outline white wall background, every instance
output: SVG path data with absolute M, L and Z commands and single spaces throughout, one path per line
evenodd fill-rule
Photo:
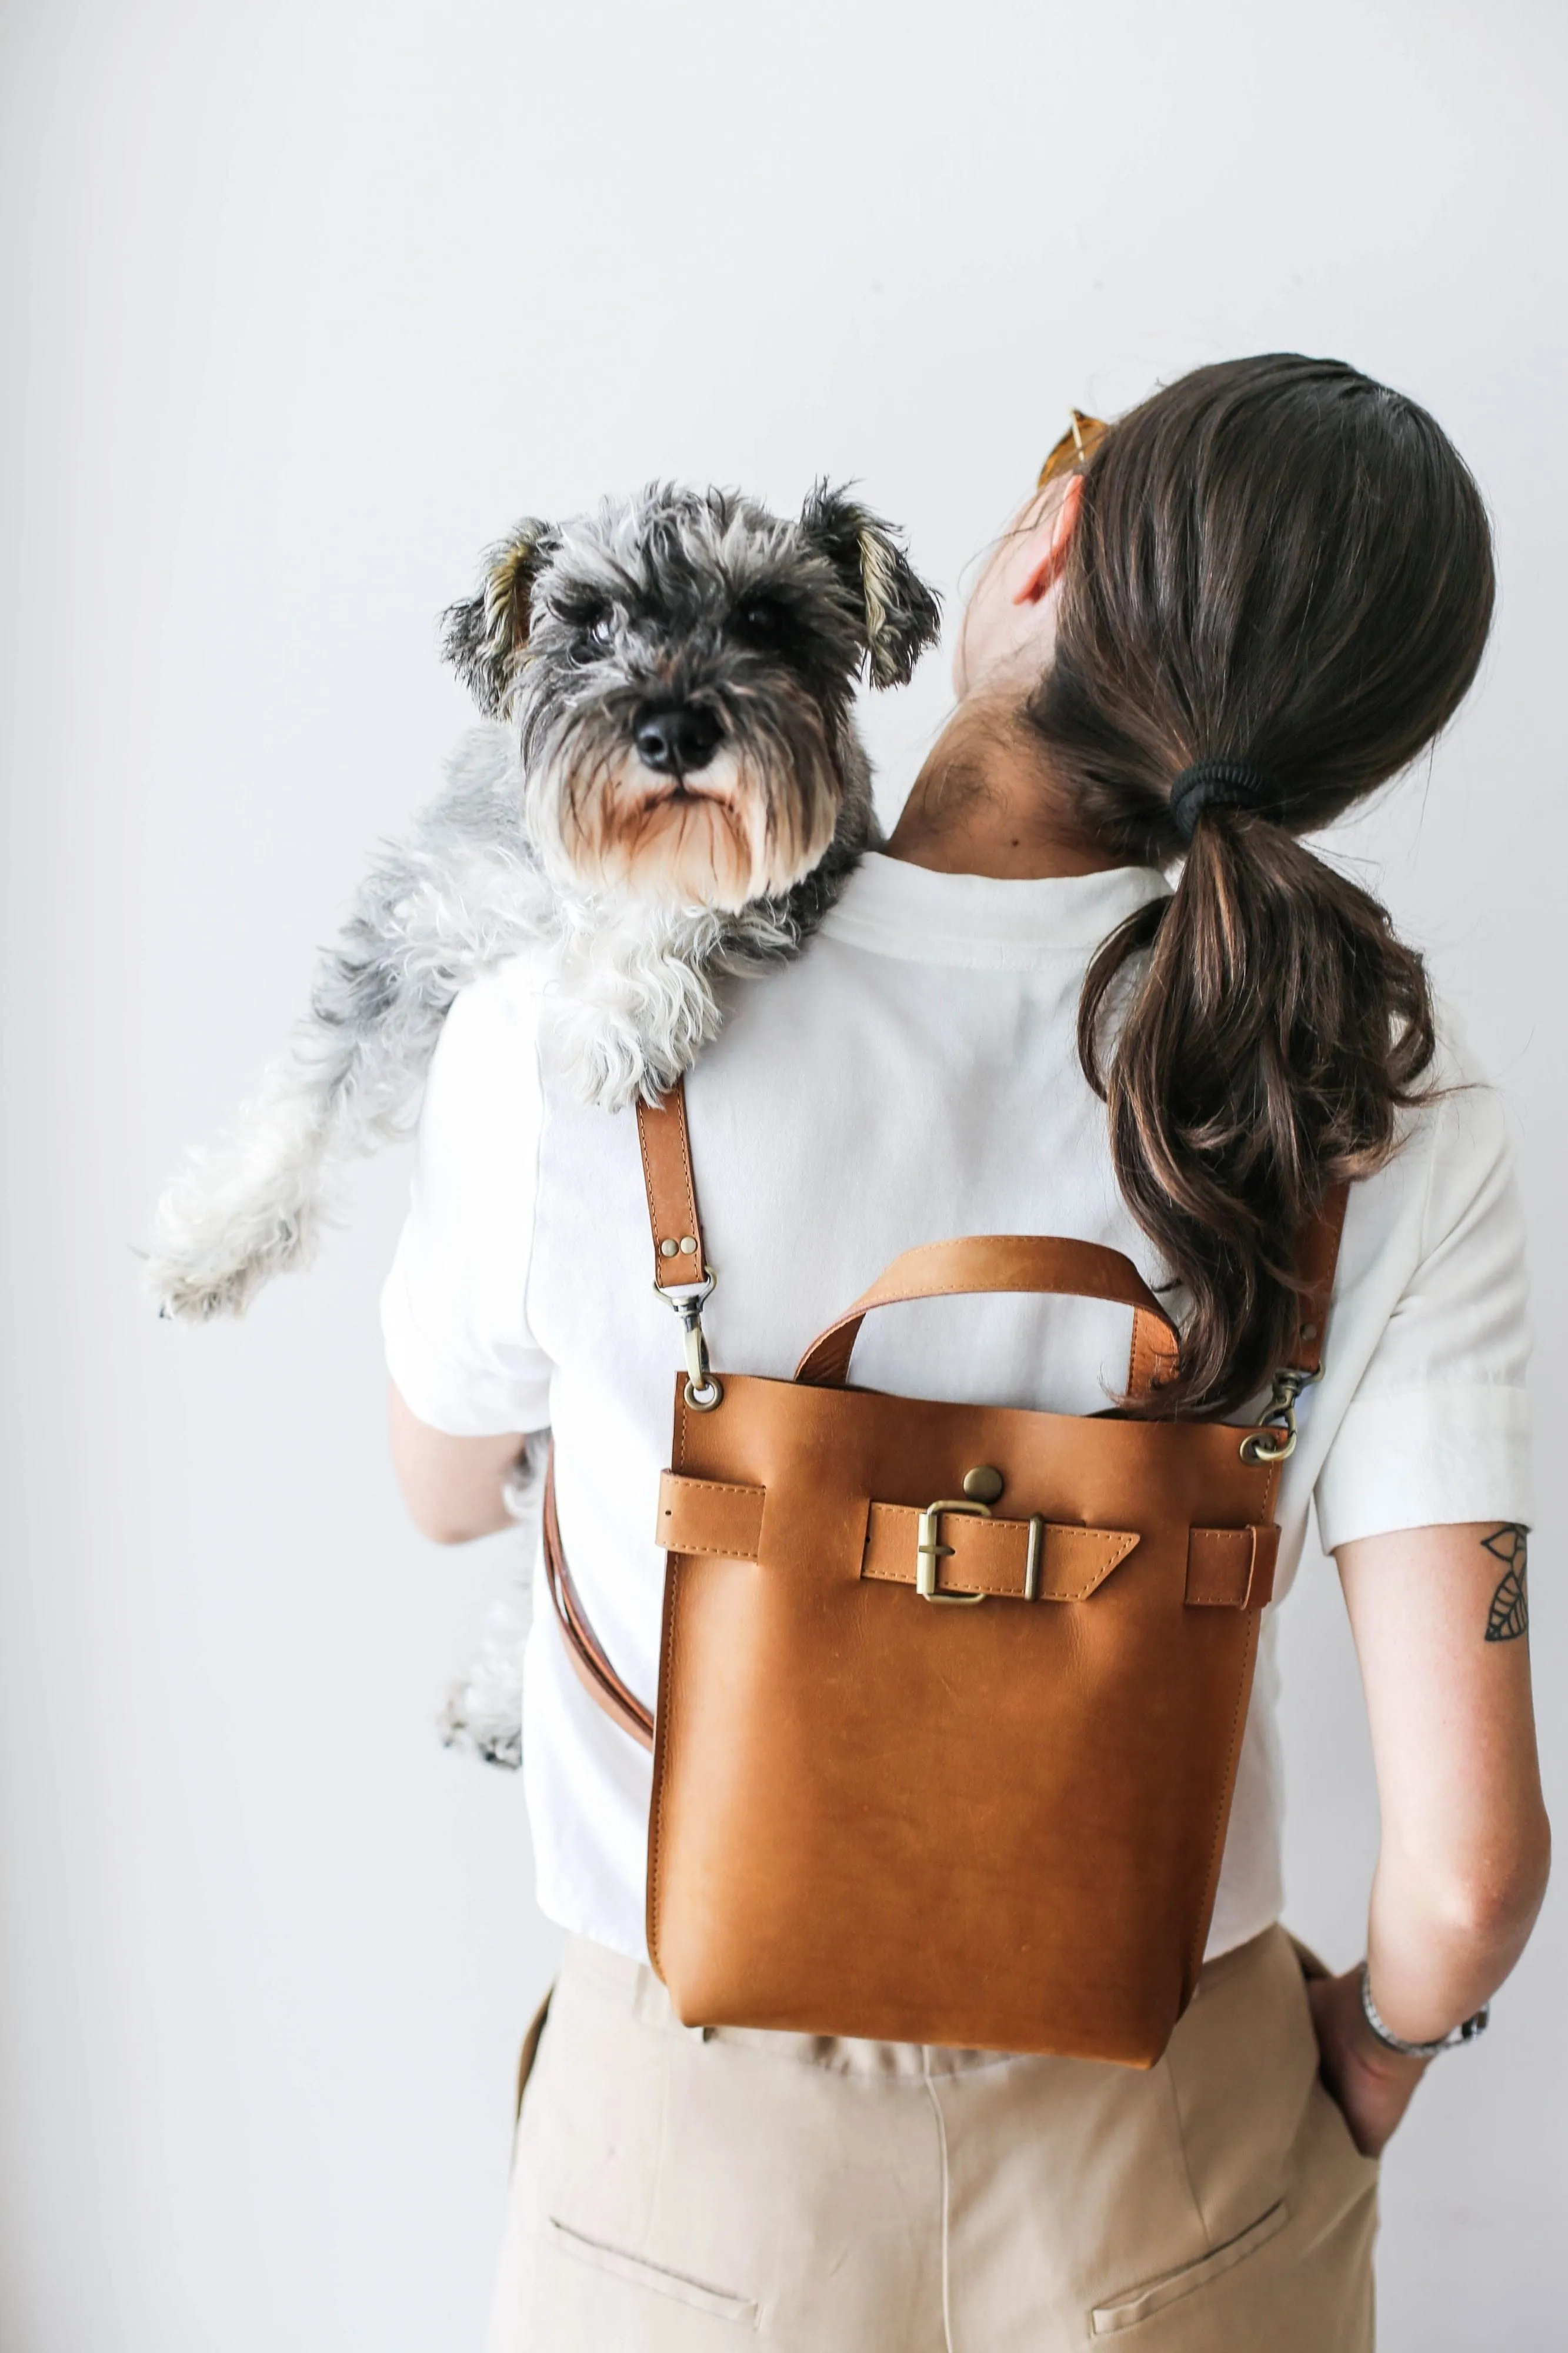
M 384 1457 L 375 1302 L 405 1177 L 391 1158 L 366 1177 L 361 1219 L 310 1280 L 279 1287 L 244 1326 L 191 1336 L 156 1327 L 138 1300 L 131 1250 L 177 1147 L 217 1124 L 284 1029 L 370 842 L 426 794 L 465 707 L 434 657 L 433 616 L 516 512 L 563 512 L 662 471 L 796 498 L 817 471 L 860 476 L 950 591 L 1078 403 L 1116 408 L 1194 362 L 1267 347 L 1337 353 L 1417 393 L 1472 456 L 1497 515 L 1504 589 L 1494 651 L 1474 702 L 1431 766 L 1363 826 L 1358 847 L 1435 964 L 1516 1109 L 1544 1332 L 1563 1328 L 1563 860 L 1564 13 L 1550 0 L 1323 0 L 1311 11 L 1219 0 L 13 0 L 3 25 L 0 461 L 5 535 L 4 1288 L 0 2344 L 19 2353 L 442 2353 L 479 2343 L 502 2197 L 515 2037 L 551 1968 L 516 1783 L 439 1751 L 429 1721 L 495 1563 L 428 1552 L 402 1523 Z M 1505 2353 L 1562 2346 L 1565 1924 L 1557 1902 L 1479 2048 L 1436 2068 L 1386 2167 L 1383 2343 L 1394 2353 Z M 1376 1820 L 1353 1671 L 1331 1574 L 1320 1567 L 1289 1606 L 1292 1917 L 1342 1965 L 1357 1954 Z M 1549 1765 L 1562 1788 L 1564 1365 L 1549 1345 L 1538 1371 L 1543 1447 L 1535 1640 Z M 938 662 L 870 723 L 893 805 L 944 704 Z

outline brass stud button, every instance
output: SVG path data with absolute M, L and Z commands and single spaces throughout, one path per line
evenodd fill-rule
M 658 1246 L 660 1257 L 672 1258 L 677 1254 L 678 1245 L 674 1240 L 668 1239 L 660 1241 Z
M 981 1465 L 971 1469 L 964 1476 L 962 1483 L 963 1494 L 973 1501 L 986 1504 L 993 1504 L 1001 1497 L 1005 1483 L 1003 1474 L 993 1466 Z
M 695 1254 L 699 1245 L 694 1236 L 687 1236 L 680 1239 L 679 1246 L 681 1253 Z

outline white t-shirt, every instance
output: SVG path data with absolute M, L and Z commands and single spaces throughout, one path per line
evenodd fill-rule
M 871 855 L 796 962 L 731 987 L 728 1023 L 687 1081 L 695 1179 L 715 1290 L 704 1319 L 717 1368 L 787 1378 L 805 1346 L 903 1250 L 944 1237 L 1012 1231 L 1075 1236 L 1124 1251 L 1152 1282 L 1164 1271 L 1119 1197 L 1103 1112 L 1079 1069 L 1074 1024 L 1086 961 L 1110 929 L 1167 886 L 1146 869 L 1019 882 L 947 875 Z M 668 1464 L 679 1326 L 652 1288 L 650 1240 L 634 1116 L 582 1105 L 554 1065 L 550 1005 L 528 960 L 520 958 L 461 996 L 443 1029 L 423 1113 L 413 1205 L 383 1302 L 389 1370 L 415 1415 L 446 1433 L 478 1436 L 553 1427 L 563 1543 L 590 1620 L 626 1683 L 650 1704 L 655 1696 L 664 1559 L 653 1538 L 658 1472 Z M 1531 1517 L 1523 1228 L 1500 1103 L 1463 1071 L 1450 1044 L 1439 1072 L 1455 1089 L 1416 1117 L 1394 1161 L 1352 1191 L 1321 1377 L 1300 1407 L 1301 1441 L 1281 1481 L 1278 1597 L 1289 1589 L 1314 1495 L 1324 1547 L 1405 1526 Z M 542 1588 L 525 1666 L 524 1778 L 543 1911 L 563 1926 L 642 1958 L 649 1757 L 598 1711 L 576 1681 Z M 895 1393 L 1075 1412 L 1098 1411 L 1126 1370 L 1127 1314 L 1100 1303 L 967 1297 L 886 1308 L 868 1319 L 855 1354 L 855 1382 Z M 1273 1923 L 1282 1905 L 1274 1609 L 1268 1610 L 1208 1950 L 1220 1953 Z

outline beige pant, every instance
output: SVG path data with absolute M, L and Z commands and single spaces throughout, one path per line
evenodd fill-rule
M 510 2215 L 489 2342 L 492 2353 L 718 2353 L 752 2337 L 793 2353 L 1039 2353 L 1120 2337 L 1135 2353 L 1367 2353 L 1373 2342 L 1371 2257 L 1377 2179 L 1321 2084 L 1300 1968 L 1285 1933 L 1276 1928 L 1211 1965 L 1161 2064 L 1146 2073 L 1100 2063 L 680 2027 L 653 1974 L 582 1939 L 570 1943 L 521 2111 Z

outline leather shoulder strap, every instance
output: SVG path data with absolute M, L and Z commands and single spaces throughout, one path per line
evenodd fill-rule
M 639 1145 L 654 1249 L 654 1281 L 659 1290 L 700 1286 L 709 1273 L 697 1202 L 682 1079 L 655 1105 L 637 1102 Z M 1291 1367 L 1315 1378 L 1321 1368 L 1324 1335 L 1332 1293 L 1350 1187 L 1344 1182 L 1331 1187 L 1300 1240 L 1296 1261 L 1300 1307 Z M 912 1294 L 891 1280 L 912 1267 L 920 1252 L 910 1252 L 894 1264 L 827 1334 L 821 1335 L 797 1369 L 795 1377 L 837 1384 L 847 1378 L 848 1356 L 864 1314 L 871 1306 Z M 1168 1317 L 1127 1265 L 1139 1296 L 1119 1284 L 1098 1294 L 1123 1300 L 1136 1310 L 1129 1390 L 1142 1396 L 1172 1369 L 1172 1338 Z M 1118 1255 L 1080 1243 L 1054 1246 L 1081 1255 L 1082 1271 L 1058 1287 L 1097 1292 L 1098 1282 L 1087 1273 L 1089 1259 L 1108 1260 Z M 931 1257 L 959 1245 L 925 1245 Z M 950 1280 L 940 1288 L 960 1288 Z
M 708 1279 L 691 1166 L 683 1081 L 657 1103 L 637 1103 L 638 1139 L 654 1252 L 654 1283 L 658 1290 L 700 1290 Z M 606 1715 L 646 1749 L 654 1746 L 654 1714 L 623 1682 L 594 1629 L 574 1587 L 563 1546 L 555 1498 L 553 1448 L 552 1444 L 543 1497 L 542 1549 L 547 1583 L 573 1669 L 586 1691 Z
M 657 1288 L 686 1288 L 702 1283 L 708 1276 L 691 1165 L 683 1080 L 679 1081 L 655 1106 L 639 1099 L 636 1106 L 642 1166 L 654 1246 L 654 1278 Z
M 1331 1187 L 1298 1244 L 1296 1273 L 1300 1302 L 1295 1349 L 1289 1368 L 1315 1379 L 1321 1370 L 1325 1332 L 1331 1302 L 1349 1193 L 1348 1182 Z
M 653 1748 L 654 1715 L 622 1681 L 598 1639 L 575 1591 L 562 1543 L 555 1502 L 553 1449 L 552 1445 L 546 1475 L 542 1515 L 542 1549 L 548 1586 L 566 1644 L 569 1661 L 586 1691 L 605 1714 L 647 1749 Z

